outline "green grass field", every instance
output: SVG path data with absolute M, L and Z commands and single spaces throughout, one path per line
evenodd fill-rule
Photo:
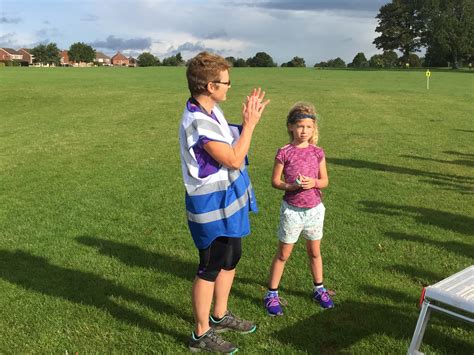
M 268 68 L 237 68 L 231 71 L 232 87 L 223 108 L 229 121 L 239 123 L 241 102 L 252 87 L 262 85 L 271 101 L 256 131 L 249 156 L 250 172 L 261 211 L 252 217 L 252 234 L 244 240 L 244 255 L 238 267 L 230 304 L 234 313 L 259 323 L 257 333 L 248 335 L 225 334 L 246 353 L 406 353 L 419 313 L 417 306 L 421 289 L 474 263 L 474 177 L 473 124 L 474 74 L 433 71 L 428 92 L 423 71 L 365 71 Z M 185 353 L 192 326 L 190 289 L 198 258 L 186 225 L 178 143 L 178 124 L 188 93 L 183 68 L 0 68 L 0 353 Z M 271 188 L 270 179 L 275 150 L 288 142 L 284 119 L 290 106 L 301 99 L 315 104 L 321 115 L 321 145 L 326 151 L 330 183 L 324 194 L 326 209 L 325 235 L 322 246 L 326 286 L 336 291 L 334 310 L 322 311 L 309 299 L 312 285 L 303 243 L 297 245 L 283 277 L 280 294 L 290 302 L 284 317 L 269 318 L 261 307 L 269 268 L 277 243 L 275 235 L 281 192 Z M 473 354 L 474 339 L 471 325 L 434 313 L 424 337 L 423 352 Z

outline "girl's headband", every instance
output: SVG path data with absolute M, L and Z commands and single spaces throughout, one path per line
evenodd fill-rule
M 315 120 L 316 118 L 316 116 L 311 114 L 308 114 L 301 113 L 291 116 L 289 121 L 296 121 L 300 119 L 307 119 L 307 118 Z

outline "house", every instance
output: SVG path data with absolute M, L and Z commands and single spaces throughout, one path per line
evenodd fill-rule
M 128 58 L 129 62 L 129 65 L 127 66 L 132 67 L 136 67 L 138 66 L 138 62 L 136 58 L 132 57 L 130 57 Z
M 128 66 L 129 64 L 129 59 L 119 52 L 117 52 L 111 59 L 111 61 L 112 65 L 117 66 Z
M 60 58 L 60 65 L 63 66 L 67 66 L 71 65 L 70 61 L 69 60 L 68 52 L 67 50 L 63 50 L 59 52 Z
M 104 65 L 108 66 L 111 65 L 111 58 L 101 52 L 96 51 L 96 54 L 94 62 L 98 65 Z
M 0 48 L 0 61 L 13 61 L 13 60 L 21 62 L 23 59 L 23 55 L 17 51 L 13 49 L 9 48 Z
M 21 54 L 22 54 L 22 64 L 27 65 L 32 65 L 33 63 L 34 56 L 30 53 L 29 49 L 23 48 L 22 48 L 17 51 Z

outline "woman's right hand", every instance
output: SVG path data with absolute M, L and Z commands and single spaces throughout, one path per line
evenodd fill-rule
M 243 105 L 242 113 L 243 119 L 243 126 L 246 126 L 252 129 L 257 125 L 266 106 L 270 101 L 270 100 L 263 101 L 265 96 L 265 92 L 260 90 L 261 88 L 256 89 L 254 88 L 249 96 L 247 96 L 247 101 Z

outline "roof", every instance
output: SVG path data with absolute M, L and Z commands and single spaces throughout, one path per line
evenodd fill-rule
M 95 58 L 98 59 L 110 59 L 110 57 L 101 52 L 96 51 L 96 53 Z
M 20 55 L 22 54 L 15 50 L 14 49 L 1 47 L 0 49 L 2 49 L 6 52 L 11 55 Z
M 31 50 L 27 48 L 21 48 L 17 51 L 19 52 L 22 51 L 28 53 L 26 54 L 31 54 Z
M 115 54 L 112 58 L 112 60 L 128 60 L 128 58 L 124 56 L 124 55 L 119 52 L 116 53 L 118 54 Z

